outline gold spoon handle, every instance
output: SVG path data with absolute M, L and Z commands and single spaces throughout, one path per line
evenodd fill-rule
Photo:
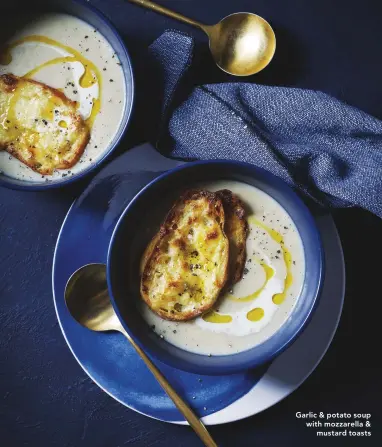
M 125 331 L 121 327 L 121 332 L 126 336 L 147 366 L 164 390 L 172 400 L 176 406 L 183 415 L 193 429 L 204 443 L 206 447 L 218 447 L 204 425 L 187 404 L 183 400 L 172 387 L 167 380 L 157 368 L 145 353 Z
M 156 12 L 167 16 L 195 27 L 199 28 L 205 31 L 206 26 L 199 22 L 191 19 L 160 5 L 148 0 L 127 0 L 133 3 L 145 8 L 150 9 Z

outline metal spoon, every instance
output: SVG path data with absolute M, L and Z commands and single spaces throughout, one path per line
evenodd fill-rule
M 218 23 L 214 25 L 205 25 L 159 5 L 147 0 L 129 0 L 130 2 L 170 17 L 203 30 L 209 38 L 210 50 L 216 64 L 224 71 L 230 74 L 238 76 L 246 76 L 254 74 L 260 71 L 266 67 L 272 59 L 275 52 L 276 44 L 276 38 L 273 29 L 267 21 L 255 14 L 242 12 L 231 14 L 224 18 Z
M 107 289 L 106 268 L 105 264 L 88 264 L 77 270 L 68 280 L 65 290 L 65 299 L 68 310 L 76 321 L 87 328 L 96 331 L 119 331 L 128 339 L 151 372 L 185 418 L 207 447 L 218 447 L 212 438 L 204 425 L 185 402 L 181 398 L 145 353 L 126 332 L 122 326 L 111 304 Z

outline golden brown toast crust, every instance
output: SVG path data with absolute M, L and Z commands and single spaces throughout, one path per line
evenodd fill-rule
M 206 312 L 212 308 L 225 284 L 228 277 L 229 247 L 229 243 L 224 231 L 224 225 L 225 219 L 222 201 L 218 198 L 216 194 L 201 190 L 189 190 L 184 193 L 179 200 L 177 200 L 167 215 L 157 234 L 153 238 L 144 253 L 141 263 L 141 295 L 143 299 L 150 308 L 161 317 L 168 320 L 177 321 L 184 321 L 192 319 Z M 216 238 L 221 238 L 223 246 L 222 255 L 220 261 L 219 270 L 222 274 L 216 278 L 214 285 L 217 291 L 205 304 L 198 306 L 191 310 L 186 310 L 178 312 L 172 311 L 164 311 L 160 308 L 154 308 L 150 295 L 150 277 L 158 262 L 160 254 L 168 240 L 168 236 L 172 236 L 177 229 L 177 224 L 184 209 L 193 201 L 197 201 L 199 199 L 203 199 L 208 209 L 208 215 L 213 216 L 217 224 L 215 229 L 206 235 L 206 244 L 208 244 L 208 239 L 212 241 Z M 180 239 L 176 241 L 178 242 L 179 250 L 186 252 L 187 248 L 187 239 Z
M 28 153 L 28 157 L 23 155 L 18 142 L 21 139 L 16 135 L 14 140 L 8 141 L 2 141 L 0 137 L 0 149 L 4 149 L 13 156 L 36 172 L 45 175 L 49 175 L 53 173 L 54 169 L 68 169 L 74 166 L 80 159 L 90 138 L 90 132 L 86 124 L 76 110 L 76 103 L 65 96 L 61 91 L 34 80 L 20 78 L 11 74 L 0 75 L 0 92 L 11 95 L 19 86 L 34 85 L 38 87 L 41 95 L 56 98 L 58 102 L 70 111 L 67 115 L 73 124 L 78 135 L 75 144 L 71 145 L 69 159 L 61 157 L 51 166 L 45 166 L 39 162 L 36 156 L 36 147 L 31 144 L 26 149 Z M 57 155 L 62 147 L 46 148 L 49 154 Z M 18 133 L 22 136 L 22 130 Z
M 246 212 L 243 204 L 239 197 L 229 190 L 225 189 L 216 192 L 216 194 L 222 201 L 225 214 L 225 232 L 230 242 L 230 256 L 229 279 L 229 283 L 234 284 L 240 281 L 242 278 L 246 260 L 246 242 L 249 230 L 246 218 Z

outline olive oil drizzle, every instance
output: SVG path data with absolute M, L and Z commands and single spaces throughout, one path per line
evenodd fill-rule
M 292 270 L 292 257 L 290 252 L 285 245 L 283 236 L 278 232 L 258 220 L 253 215 L 248 218 L 248 222 L 260 227 L 266 231 L 272 239 L 280 245 L 283 253 L 283 257 L 286 267 L 286 276 L 284 282 L 283 292 L 273 295 L 272 300 L 274 304 L 279 305 L 285 300 L 287 292 L 293 281 Z M 265 274 L 265 280 L 261 287 L 253 293 L 244 297 L 238 298 L 230 294 L 227 297 L 231 300 L 238 302 L 248 302 L 254 300 L 262 293 L 270 279 L 274 276 L 274 272 L 273 268 L 262 261 L 258 261 L 264 270 Z M 221 314 L 215 311 L 210 311 L 202 317 L 204 321 L 211 323 L 228 323 L 232 322 L 232 316 Z M 257 307 L 247 312 L 247 319 L 254 322 L 259 321 L 264 317 L 264 309 Z
M 251 301 L 255 299 L 262 293 L 270 279 L 274 276 L 274 271 L 272 267 L 261 261 L 259 261 L 259 263 L 262 267 L 264 269 L 265 275 L 265 280 L 261 287 L 258 290 L 251 294 L 243 297 L 238 298 L 231 294 L 230 294 L 226 297 L 230 299 L 230 300 L 238 302 L 247 302 Z
M 247 313 L 247 319 L 250 321 L 254 322 L 259 321 L 263 318 L 264 314 L 264 310 L 262 308 L 258 307 L 253 309 Z
M 279 232 L 270 228 L 263 223 L 257 220 L 254 216 L 250 216 L 248 220 L 249 222 L 261 227 L 268 233 L 273 240 L 280 244 L 283 254 L 284 261 L 286 266 L 286 277 L 284 281 L 284 288 L 282 292 L 274 295 L 272 298 L 273 304 L 279 305 L 285 300 L 287 292 L 291 285 L 293 281 L 292 271 L 292 257 L 290 251 L 286 248 L 283 237 Z
M 211 311 L 202 316 L 203 320 L 210 323 L 228 323 L 232 322 L 232 318 L 230 315 L 218 314 L 220 313 L 213 311 Z

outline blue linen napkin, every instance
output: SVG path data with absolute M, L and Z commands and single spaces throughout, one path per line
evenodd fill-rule
M 177 93 L 187 91 L 186 72 L 191 63 L 194 48 L 193 39 L 189 35 L 176 31 L 170 30 L 161 35 L 149 48 L 156 76 L 160 81 L 162 118 L 158 131 L 157 148 L 167 156 L 184 159 L 230 159 L 248 162 L 265 169 L 280 177 L 320 204 L 335 207 L 360 206 L 382 217 L 382 122 L 375 118 L 322 92 L 293 88 L 275 87 L 239 82 L 212 84 L 193 87 L 186 98 L 177 106 Z

